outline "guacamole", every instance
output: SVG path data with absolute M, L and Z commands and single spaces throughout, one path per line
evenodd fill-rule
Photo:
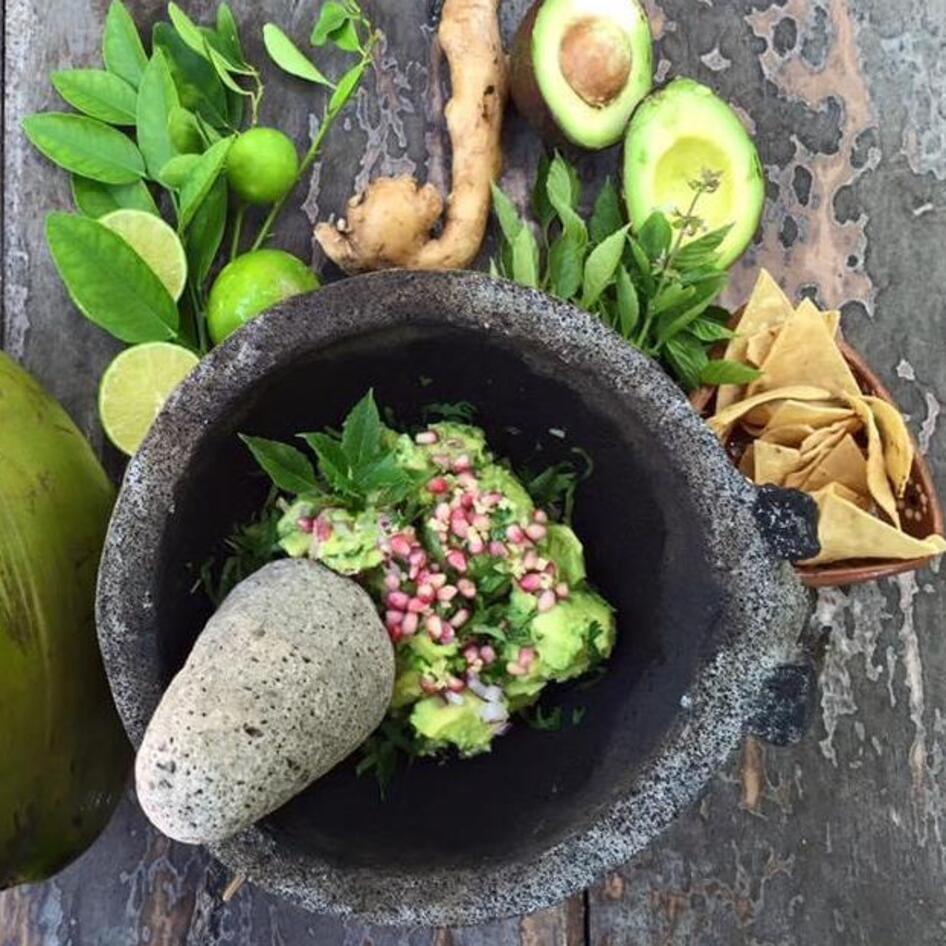
M 587 584 L 583 544 L 568 524 L 550 521 L 548 511 L 537 507 L 521 480 L 490 453 L 483 430 L 465 423 L 434 423 L 412 436 L 379 426 L 378 452 L 372 463 L 386 471 L 384 483 L 399 485 L 395 491 L 379 489 L 357 502 L 314 493 L 283 502 L 277 537 L 283 553 L 295 557 L 308 556 L 360 581 L 373 596 L 396 651 L 397 679 L 389 717 L 404 726 L 416 754 L 433 754 L 450 747 L 466 757 L 488 751 L 493 740 L 509 728 L 511 714 L 535 702 L 547 684 L 576 678 L 609 656 L 615 641 L 615 621 L 612 607 Z

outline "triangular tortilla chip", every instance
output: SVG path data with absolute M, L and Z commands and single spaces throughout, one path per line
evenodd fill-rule
M 774 326 L 755 333 L 746 339 L 746 355 L 745 360 L 750 364 L 757 367 L 763 363 L 771 348 L 780 329 L 780 326 Z
M 871 408 L 882 440 L 887 473 L 893 485 L 895 493 L 899 498 L 903 496 L 911 474 L 914 458 L 914 450 L 913 443 L 902 415 L 893 405 L 877 397 L 865 396 L 863 399 Z
M 809 315 L 818 315 L 822 317 L 827 324 L 829 332 L 832 337 L 836 339 L 840 323 L 840 312 L 837 310 L 832 310 L 821 312 L 810 298 L 805 297 L 799 305 L 796 311 Z
M 895 525 L 900 529 L 900 520 L 895 498 L 887 475 L 883 444 L 871 407 L 863 397 L 844 394 L 842 398 L 861 418 L 867 431 L 868 440 L 867 471 L 867 478 L 870 494 L 880 508 Z
M 858 493 L 838 482 L 832 482 L 818 490 L 811 493 L 818 503 L 821 494 L 828 493 L 832 494 L 853 504 L 866 511 L 870 509 L 871 501 L 867 496 Z
M 856 432 L 862 425 L 860 418 L 855 415 L 844 420 L 838 421 L 831 425 L 814 430 L 799 446 L 803 459 L 810 459 L 824 454 L 834 448 L 846 435 Z
M 769 273 L 762 268 L 739 323 L 737 335 L 729 341 L 724 358 L 746 364 L 747 344 L 748 337 L 773 325 L 783 322 L 791 315 L 793 308 L 790 301 Z M 746 386 L 726 384 L 719 387 L 717 394 L 717 411 L 722 410 L 739 400 L 743 395 Z
M 768 442 L 786 446 L 797 447 L 811 434 L 815 431 L 814 427 L 804 424 L 786 424 L 777 426 L 768 425 L 762 432 L 758 439 Z
M 849 367 L 835 344 L 824 319 L 816 309 L 809 310 L 801 307 L 785 322 L 761 368 L 762 375 L 751 383 L 746 392 L 748 397 L 767 391 L 793 385 L 816 384 L 835 393 L 843 391 L 852 394 L 859 394 L 860 390 Z
M 928 557 L 946 552 L 946 540 L 937 535 L 932 535 L 923 540 L 913 538 L 887 524 L 831 491 L 823 490 L 813 495 L 819 507 L 819 539 L 822 549 L 817 556 L 799 564 L 812 565 L 852 559 L 884 559 L 903 560 Z
M 805 402 L 793 400 L 787 400 L 775 406 L 769 405 L 759 410 L 769 409 L 770 414 L 768 425 L 773 427 L 785 424 L 806 424 L 817 429 L 829 426 L 833 423 L 851 418 L 854 414 L 850 409 L 833 402 Z
M 866 496 L 868 492 L 867 471 L 867 461 L 851 435 L 846 433 L 841 440 L 832 448 L 818 457 L 805 477 L 798 486 L 806 492 L 813 493 L 831 483 L 838 483 L 857 494 Z
M 758 485 L 782 485 L 787 475 L 796 470 L 802 457 L 798 450 L 762 441 L 756 441 L 754 445 L 754 467 L 752 479 Z
M 725 439 L 734 424 L 742 417 L 759 405 L 773 400 L 784 399 L 807 400 L 824 400 L 830 398 L 830 393 L 824 388 L 810 386 L 798 385 L 762 392 L 757 395 L 735 403 L 722 410 L 718 411 L 707 423 L 720 439 Z

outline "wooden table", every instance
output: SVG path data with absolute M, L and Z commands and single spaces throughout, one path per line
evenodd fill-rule
M 733 944 L 760 946 L 939 944 L 946 942 L 946 657 L 944 584 L 927 572 L 819 595 L 813 621 L 825 640 L 818 713 L 805 743 L 778 751 L 749 740 L 690 812 L 641 858 L 570 901 L 538 915 L 467 930 L 383 931 L 304 913 L 246 885 L 224 904 L 229 877 L 200 850 L 168 842 L 149 827 L 130 797 L 94 848 L 53 882 L 0 895 L 0 946 L 358 945 L 431 946 Z M 946 488 L 946 434 L 938 419 L 946 391 L 946 262 L 946 3 L 942 0 L 666 0 L 652 5 L 660 78 L 685 73 L 711 84 L 740 107 L 754 129 L 768 177 L 768 201 L 761 240 L 736 271 L 731 300 L 743 298 L 758 263 L 767 265 L 791 291 L 843 309 L 845 333 L 890 384 Z M 42 237 L 43 215 L 68 204 L 66 181 L 26 145 L 17 127 L 22 115 L 58 104 L 45 78 L 50 69 L 96 63 L 106 0 L 5 0 L 4 65 L 3 346 L 47 384 L 120 474 L 119 459 L 104 448 L 95 413 L 96 380 L 117 346 L 74 312 L 55 276 Z M 308 257 L 311 219 L 339 210 L 352 185 L 379 171 L 415 171 L 441 183 L 447 174 L 436 70 L 429 48 L 437 11 L 429 0 L 365 0 L 387 36 L 382 67 L 361 93 L 352 116 L 331 134 L 325 160 L 303 211 L 304 192 L 280 227 L 277 243 Z M 233 0 L 255 60 L 261 63 L 259 26 L 272 18 L 301 38 L 311 25 L 314 3 Z M 304 141 L 318 98 L 300 84 L 272 79 L 264 113 Z M 507 127 L 506 187 L 522 200 L 540 147 L 515 117 Z M 586 181 L 614 171 L 618 155 L 584 158 L 581 167 Z M 508 35 L 525 6 L 524 0 L 506 0 L 502 16 Z M 131 3 L 142 24 L 159 16 L 158 0 Z M 197 16 L 212 8 L 209 0 L 185 4 Z

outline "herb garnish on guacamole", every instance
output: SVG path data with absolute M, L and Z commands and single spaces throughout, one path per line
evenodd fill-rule
M 428 756 L 452 747 L 465 757 L 488 751 L 494 738 L 508 730 L 511 715 L 535 703 L 546 684 L 578 678 L 609 656 L 615 641 L 613 608 L 587 583 L 582 543 L 568 524 L 554 521 L 549 508 L 539 508 L 523 482 L 488 450 L 483 430 L 467 423 L 433 422 L 413 436 L 384 426 L 370 392 L 349 414 L 340 437 L 325 433 L 301 435 L 319 459 L 317 473 L 307 456 L 289 445 L 247 436 L 244 440 L 282 495 L 269 522 L 276 527 L 272 555 L 307 556 L 359 581 L 374 598 L 397 653 L 396 685 L 388 718 L 366 747 L 361 769 L 375 768 L 382 778 L 389 776 L 397 750 Z M 562 477 L 559 467 L 532 481 L 545 494 L 552 475 Z

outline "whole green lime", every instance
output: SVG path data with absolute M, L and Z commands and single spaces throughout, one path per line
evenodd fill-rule
M 218 344 L 258 314 L 291 297 L 320 288 L 320 280 L 302 261 L 288 253 L 271 248 L 251 252 L 236 258 L 222 270 L 211 289 L 208 308 L 208 326 L 211 339 Z
M 298 174 L 299 164 L 297 152 L 293 143 L 284 133 L 272 128 L 257 127 L 249 130 L 240 135 L 230 149 L 227 162 L 229 184 L 236 195 L 248 204 L 263 205 L 274 203 L 284 197 L 292 187 Z

